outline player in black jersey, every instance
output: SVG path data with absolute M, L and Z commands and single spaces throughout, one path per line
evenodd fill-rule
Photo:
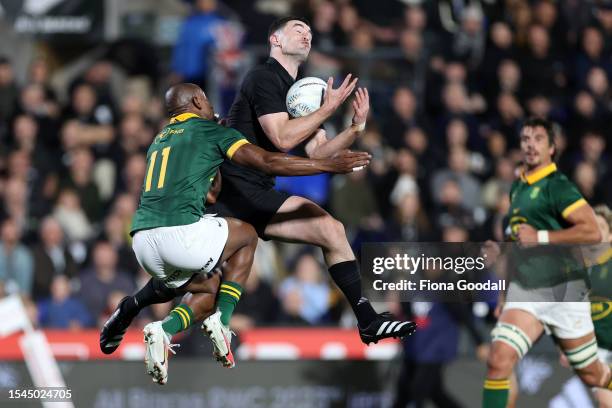
M 297 17 L 285 17 L 272 24 L 269 31 L 270 56 L 264 64 L 255 67 L 248 72 L 228 115 L 228 125 L 236 129 L 252 143 L 271 151 L 289 151 L 304 142 L 307 155 L 312 158 L 329 157 L 349 147 L 364 129 L 369 107 L 369 97 L 366 89 L 357 89 L 353 103 L 354 113 L 352 125 L 331 140 L 320 127 L 354 91 L 357 80 L 348 75 L 337 89 L 332 88 L 333 81 L 330 77 L 321 108 L 305 117 L 290 119 L 285 102 L 287 92 L 296 79 L 299 66 L 307 59 L 311 46 L 312 36 L 308 21 Z M 357 317 L 360 336 L 365 344 L 389 337 L 401 337 L 413 333 L 415 326 L 412 322 L 394 321 L 390 314 L 377 314 L 366 298 L 362 297 L 361 279 L 357 262 L 346 237 L 343 225 L 315 203 L 303 197 L 289 195 L 274 189 L 275 179 L 258 171 L 226 161 L 221 168 L 223 186 L 215 204 L 207 212 L 237 218 L 252 224 L 261 238 L 310 244 L 321 247 L 331 276 L 345 296 Z M 222 280 L 240 292 L 247 277 L 225 272 Z M 219 299 L 225 296 L 236 304 L 240 296 L 231 298 L 221 290 Z M 228 316 L 222 324 L 229 324 Z

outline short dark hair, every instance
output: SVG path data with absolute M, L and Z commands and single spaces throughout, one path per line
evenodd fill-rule
M 286 16 L 278 19 L 273 22 L 270 26 L 268 32 L 268 38 L 274 33 L 278 30 L 283 28 L 290 21 L 296 20 L 300 21 L 309 26 L 310 26 L 310 22 L 306 18 L 297 16 L 289 15 L 291 16 Z
M 526 127 L 540 127 L 544 128 L 547 134 L 550 145 L 554 146 L 555 131 L 553 122 L 543 118 L 539 117 L 530 117 L 524 121 L 521 130 Z

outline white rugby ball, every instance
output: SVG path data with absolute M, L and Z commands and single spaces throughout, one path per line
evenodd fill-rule
M 316 77 L 307 77 L 299 80 L 294 83 L 289 90 L 286 97 L 286 102 L 287 110 L 292 117 L 301 117 L 309 114 L 320 108 L 327 87 L 327 83 L 321 79 Z

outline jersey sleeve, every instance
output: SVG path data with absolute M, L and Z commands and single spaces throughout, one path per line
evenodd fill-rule
M 282 112 L 286 112 L 286 104 L 285 102 L 286 96 L 281 86 L 280 79 L 273 72 L 261 70 L 254 72 L 249 76 L 248 85 L 245 89 L 246 95 L 258 118 L 259 117 L 268 114 Z
M 551 184 L 552 203 L 556 211 L 566 220 L 570 214 L 577 209 L 588 203 L 583 197 L 574 184 L 564 176 Z
M 234 129 L 230 128 L 220 128 L 220 135 L 218 139 L 217 144 L 222 153 L 229 159 L 231 159 L 235 152 L 242 146 L 249 143 L 245 137 L 241 133 Z

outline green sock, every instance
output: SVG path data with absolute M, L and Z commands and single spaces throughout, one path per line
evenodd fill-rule
M 239 284 L 228 281 L 221 282 L 219 293 L 217 300 L 217 305 L 221 313 L 221 323 L 228 327 L 234 309 L 238 302 L 242 293 L 243 289 Z
M 484 385 L 482 404 L 482 408 L 505 408 L 507 404 L 509 393 L 510 383 L 509 379 L 500 379 L 496 380 L 492 379 L 486 379 Z
M 173 335 L 186 329 L 190 326 L 194 319 L 193 311 L 185 304 L 180 304 L 179 306 L 175 307 L 163 321 L 162 326 L 165 332 L 172 336 Z

